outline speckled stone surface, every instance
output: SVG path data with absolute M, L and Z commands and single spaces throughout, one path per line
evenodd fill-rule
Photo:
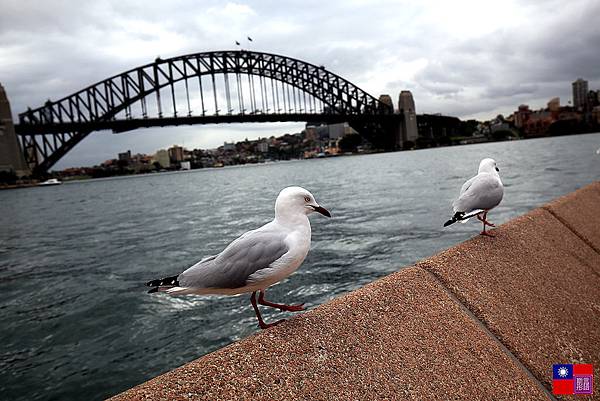
M 600 255 L 545 209 L 541 208 L 509 222 L 495 230 L 495 239 L 480 236 L 419 263 L 421 267 L 431 272 L 466 305 L 525 366 L 551 391 L 552 363 L 590 363 L 600 367 Z M 595 219 L 575 221 L 576 227 L 584 232 L 594 232 Z M 595 204 L 596 213 L 600 213 L 600 203 Z M 591 195 L 586 191 L 577 195 L 587 197 Z M 581 206 L 588 201 L 577 200 Z
M 195 399 L 218 400 L 273 400 L 296 399 L 346 400 L 404 399 L 425 400 L 540 400 L 549 398 L 533 379 L 453 299 L 432 275 L 421 269 L 412 267 L 391 275 L 330 302 L 280 325 L 259 333 L 194 361 L 117 396 L 114 400 L 182 400 Z
M 560 198 L 543 207 L 548 210 L 584 240 L 594 247 L 597 252 L 600 252 L 600 182 L 596 182 L 581 189 L 575 192 Z M 599 270 L 600 273 L 600 266 L 597 266 Z
M 495 238 L 477 237 L 399 272 L 386 277 L 272 328 L 235 343 L 122 393 L 114 400 L 190 400 L 306 399 L 357 400 L 376 399 L 455 400 L 539 400 L 551 398 L 552 363 L 591 363 L 600 367 L 600 183 L 596 183 L 494 229 Z M 586 396 L 566 399 L 591 399 Z

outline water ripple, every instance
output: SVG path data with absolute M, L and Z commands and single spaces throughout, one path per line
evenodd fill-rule
M 600 177 L 600 158 L 588 150 L 599 148 L 600 134 L 588 135 L 350 157 L 153 175 L 73 183 L 51 188 L 34 188 L 0 192 L 0 309 L 4 323 L 0 327 L 0 390 L 5 398 L 19 400 L 100 400 L 253 333 L 258 329 L 248 295 L 231 297 L 203 296 L 149 296 L 143 282 L 156 277 L 176 273 L 204 257 L 218 252 L 238 235 L 271 219 L 275 195 L 286 185 L 301 185 L 313 191 L 320 203 L 331 211 L 334 218 L 312 217 L 313 243 L 308 258 L 296 274 L 268 290 L 267 298 L 275 302 L 304 303 L 309 309 L 476 234 L 480 227 L 474 223 L 443 230 L 441 226 L 451 213 L 451 203 L 465 179 L 475 174 L 481 157 L 494 157 L 498 162 L 505 186 L 504 202 L 489 217 L 499 224 Z M 292 314 L 261 308 L 267 321 L 288 317 Z

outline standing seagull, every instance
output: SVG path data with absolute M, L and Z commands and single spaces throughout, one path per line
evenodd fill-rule
M 480 235 L 493 236 L 488 232 L 486 232 L 486 226 L 495 227 L 495 225 L 487 221 L 486 217 L 488 212 L 500 203 L 503 197 L 503 185 L 498 174 L 499 170 L 497 166 L 496 161 L 490 158 L 485 158 L 480 162 L 478 174 L 467 181 L 463 185 L 460 192 L 459 198 L 453 202 L 454 216 L 444 224 L 444 228 L 458 221 L 465 223 L 470 218 L 474 216 L 483 223 L 483 230 Z
M 290 275 L 302 264 L 310 248 L 311 236 L 311 226 L 307 215 L 316 211 L 330 218 L 330 213 L 316 202 L 314 196 L 308 191 L 300 187 L 287 187 L 280 192 L 275 203 L 275 218 L 270 222 L 255 230 L 248 231 L 228 245 L 221 253 L 203 259 L 180 274 L 175 276 L 150 281 L 145 285 L 153 287 L 148 293 L 165 292 L 171 295 L 194 294 L 217 294 L 232 295 L 252 292 L 251 302 L 261 328 L 265 329 L 283 321 L 283 319 L 268 325 L 263 320 L 257 305 L 257 291 L 259 304 L 279 309 L 283 311 L 300 311 L 304 309 L 303 304 L 293 305 L 277 304 L 264 299 L 266 288 L 282 280 Z

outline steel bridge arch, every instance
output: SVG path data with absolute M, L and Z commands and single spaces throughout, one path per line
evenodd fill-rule
M 161 108 L 160 91 L 170 86 L 175 118 L 177 117 L 175 83 L 185 81 L 188 109 L 189 103 L 188 80 L 210 75 L 215 91 L 215 77 L 231 74 L 253 75 L 282 82 L 320 100 L 327 109 L 327 114 L 352 118 L 369 115 L 380 115 L 393 114 L 393 109 L 350 82 L 320 66 L 287 56 L 244 50 L 230 50 L 195 53 L 166 59 L 157 58 L 154 62 L 124 72 L 103 80 L 56 101 L 48 101 L 41 107 L 19 114 L 18 132 L 21 138 L 26 160 L 35 173 L 45 172 L 78 143 L 95 130 L 110 127 L 119 113 L 125 111 L 126 119 L 131 118 L 131 106 L 140 102 L 144 119 L 148 117 L 145 99 L 153 95 L 157 95 L 158 119 L 164 118 Z M 202 100 L 202 117 L 205 117 L 204 100 Z M 278 113 L 282 120 L 289 113 Z M 215 101 L 215 113 L 219 117 L 219 111 Z M 200 78 L 200 91 L 202 95 L 202 82 Z M 244 116 L 243 110 L 236 116 Z

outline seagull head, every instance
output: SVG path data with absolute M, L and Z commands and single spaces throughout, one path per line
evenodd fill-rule
M 495 160 L 490 158 L 486 158 L 482 160 L 481 161 L 479 167 L 478 173 L 483 173 L 481 172 L 489 173 L 493 173 L 497 174 L 499 171 L 497 164 Z
M 275 211 L 276 217 L 293 216 L 302 215 L 307 215 L 314 212 L 317 212 L 327 217 L 331 217 L 329 211 L 319 205 L 312 194 L 306 189 L 299 187 L 287 187 L 280 192 L 275 203 Z

